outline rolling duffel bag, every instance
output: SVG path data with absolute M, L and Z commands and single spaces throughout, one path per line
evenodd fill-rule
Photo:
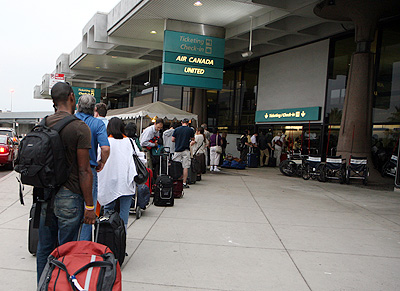
M 39 282 L 37 290 L 40 291 L 50 290 L 69 291 L 83 290 L 92 291 L 117 291 L 122 290 L 121 280 L 122 280 L 120 267 L 117 260 L 109 247 L 101 244 L 89 241 L 72 241 L 64 244 L 58 247 L 49 255 L 48 260 Z

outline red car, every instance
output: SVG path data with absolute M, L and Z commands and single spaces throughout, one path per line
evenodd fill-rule
M 17 152 L 16 151 L 16 147 L 12 140 L 12 138 L 5 135 L 0 135 L 0 166 L 6 166 L 9 168 L 8 169 L 12 170 L 14 166 L 14 162 L 16 157 Z

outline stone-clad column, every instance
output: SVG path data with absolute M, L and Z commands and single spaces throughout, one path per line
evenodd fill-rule
M 322 18 L 341 21 L 353 21 L 355 25 L 355 41 L 357 44 L 357 50 L 352 56 L 347 84 L 345 100 L 342 117 L 338 143 L 338 154 L 347 159 L 350 155 L 357 156 L 368 156 L 371 164 L 372 107 L 372 90 L 374 60 L 370 48 L 375 36 L 376 26 L 379 19 L 400 13 L 400 0 L 326 0 L 317 5 L 314 9 L 314 13 Z M 374 168 L 370 165 L 370 169 Z

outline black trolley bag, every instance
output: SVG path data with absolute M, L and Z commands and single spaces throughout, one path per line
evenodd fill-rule
M 108 246 L 114 254 L 120 265 L 124 262 L 125 257 L 126 253 L 126 231 L 124 222 L 117 211 L 112 210 L 105 212 L 103 216 L 99 217 L 98 222 L 95 226 L 96 237 L 95 242 Z
M 247 155 L 247 164 L 249 168 L 257 168 L 258 166 L 258 160 L 256 152 L 255 154 L 253 148 L 251 148 L 249 153 Z
M 36 203 L 33 203 L 33 204 L 30 210 L 29 222 L 28 237 L 28 251 L 33 255 L 35 255 L 37 251 L 38 242 L 39 238 L 39 232 L 38 228 L 34 228 L 34 223 L 36 208 Z
M 160 155 L 160 174 L 157 178 L 155 182 L 154 195 L 153 202 L 155 206 L 174 206 L 173 183 L 173 179 L 168 174 L 168 167 L 169 153 L 164 153 Z M 165 167 L 161 164 L 164 162 L 167 163 Z M 164 169 L 166 170 L 166 174 L 162 174 L 163 170 Z

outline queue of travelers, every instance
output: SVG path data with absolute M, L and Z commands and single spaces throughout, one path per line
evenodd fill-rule
M 61 245 L 71 241 L 82 240 L 92 240 L 92 227 L 96 219 L 96 207 L 101 206 L 105 212 L 114 210 L 118 203 L 118 213 L 127 229 L 129 215 L 133 197 L 137 191 L 145 191 L 145 185 L 136 185 L 134 178 L 137 174 L 137 169 L 134 161 L 131 157 L 135 153 L 143 164 L 157 173 L 154 169 L 157 163 L 157 157 L 164 147 L 169 147 L 172 160 L 180 162 L 183 168 L 183 188 L 189 188 L 188 174 L 192 158 L 197 160 L 200 168 L 197 174 L 198 181 L 205 172 L 208 162 L 212 171 L 220 171 L 218 167 L 221 155 L 227 143 L 221 136 L 215 128 L 210 135 L 206 123 L 195 129 L 191 127 L 188 119 L 183 119 L 180 126 L 176 123 L 171 124 L 170 128 L 161 135 L 164 124 L 163 119 L 158 119 L 143 131 L 139 139 L 136 124 L 132 123 L 125 124 L 121 119 L 115 117 L 107 120 L 107 106 L 102 103 L 96 104 L 95 98 L 91 95 L 81 95 L 76 106 L 75 94 L 68 83 L 60 82 L 53 86 L 51 95 L 55 109 L 55 113 L 47 117 L 45 121 L 47 126 L 53 126 L 66 116 L 77 116 L 60 131 L 60 138 L 65 147 L 66 160 L 70 168 L 70 173 L 66 181 L 54 195 L 54 205 L 47 205 L 51 202 L 41 203 L 38 247 L 36 252 L 37 262 L 37 277 L 38 283 L 47 262 L 47 258 L 57 245 Z M 47 207 L 54 207 L 50 217 L 44 217 Z
M 75 114 L 75 119 L 64 127 L 60 132 L 60 137 L 65 147 L 66 160 L 70 168 L 70 173 L 66 181 L 57 191 L 54 197 L 54 205 L 50 205 L 46 202 L 40 204 L 40 212 L 39 239 L 37 251 L 37 279 L 39 280 L 50 254 L 57 244 L 61 245 L 68 242 L 78 240 L 92 240 L 92 226 L 95 222 L 97 205 L 101 206 L 105 212 L 113 210 L 118 206 L 118 212 L 127 230 L 130 211 L 134 195 L 139 192 L 151 193 L 151 185 L 136 185 L 134 178 L 138 172 L 132 155 L 136 154 L 141 162 L 151 169 L 155 178 L 161 166 L 163 150 L 168 148 L 169 158 L 182 164 L 183 172 L 182 179 L 184 188 L 189 188 L 189 170 L 194 160 L 199 166 L 196 175 L 196 181 L 201 180 L 201 175 L 205 173 L 208 165 L 211 172 L 219 172 L 221 161 L 226 155 L 227 140 L 226 133 L 221 135 L 216 127 L 209 132 L 206 123 L 195 129 L 191 127 L 188 119 L 182 119 L 181 124 L 173 123 L 163 133 L 164 121 L 159 118 L 142 132 L 139 139 L 136 123 L 125 124 L 121 119 L 114 117 L 109 120 L 106 118 L 107 108 L 105 104 L 97 103 L 93 95 L 81 95 L 76 106 L 74 91 L 68 83 L 60 82 L 53 86 L 51 94 L 56 112 L 45 119 L 46 126 L 51 127 L 64 118 Z M 249 152 L 257 154 L 261 166 L 268 165 L 271 156 L 275 157 L 278 165 L 282 149 L 287 142 L 283 132 L 274 137 L 263 131 L 259 137 L 257 131 L 251 134 L 247 129 L 240 139 L 238 147 L 243 161 Z M 47 207 L 54 207 L 50 217 L 45 217 Z

